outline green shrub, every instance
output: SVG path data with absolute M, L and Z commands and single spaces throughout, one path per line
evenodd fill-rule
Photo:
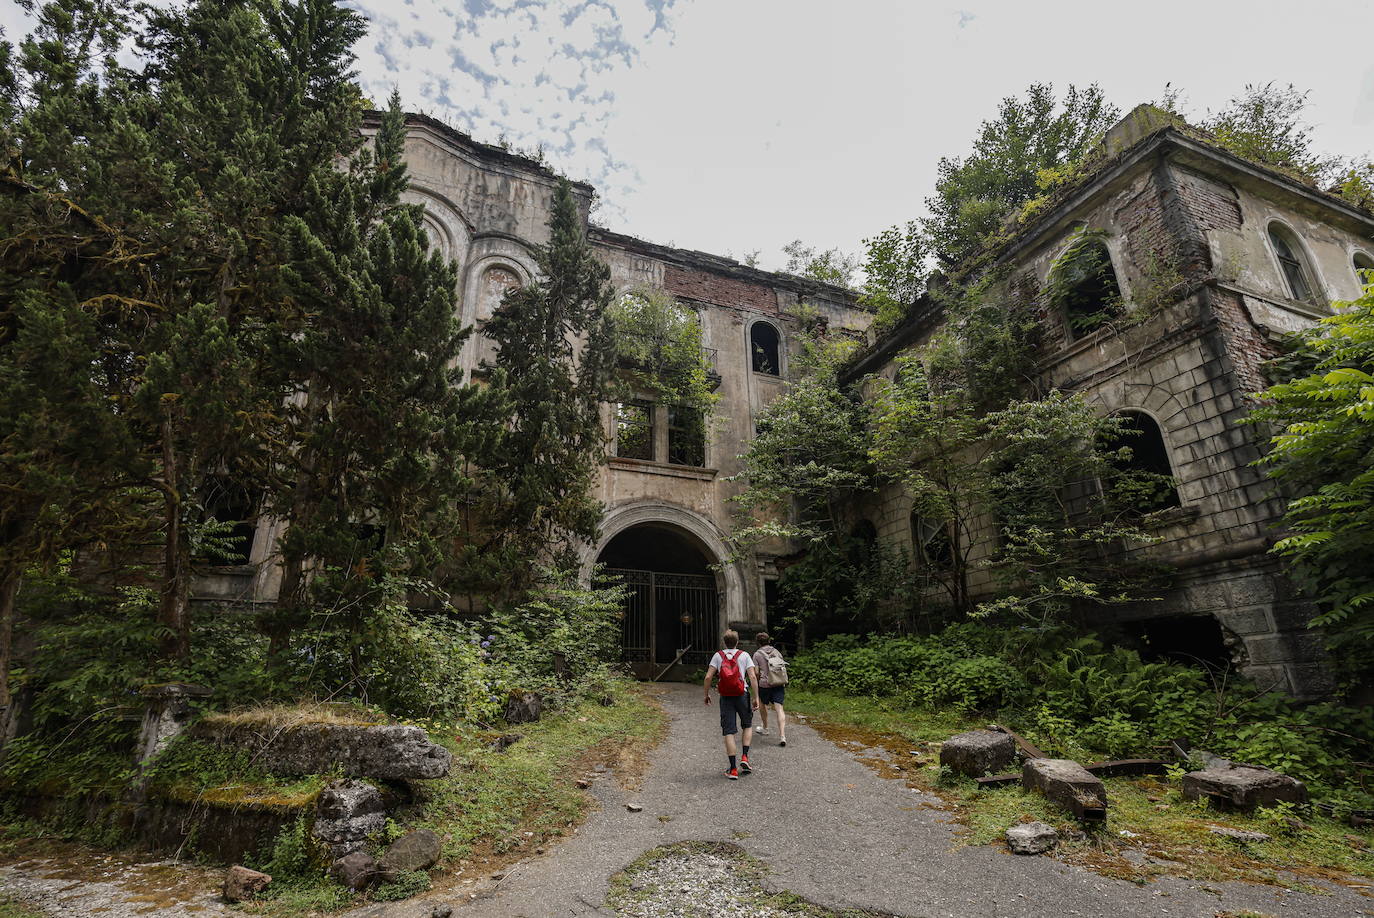
M 378 886 L 371 894 L 371 898 L 376 901 L 396 901 L 406 899 L 428 890 L 431 885 L 430 876 L 424 871 L 403 871 L 392 880 Z

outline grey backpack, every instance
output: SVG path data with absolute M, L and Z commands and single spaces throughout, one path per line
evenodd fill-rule
M 762 649 L 768 665 L 769 679 L 769 686 L 785 686 L 789 680 L 787 669 L 787 663 L 777 649 L 770 645 Z

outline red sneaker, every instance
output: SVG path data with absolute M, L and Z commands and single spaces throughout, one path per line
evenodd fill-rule
M 726 770 L 726 777 L 731 780 L 738 780 L 738 770 L 733 767 Z
M 742 756 L 739 763 L 739 771 L 747 775 L 753 771 L 747 756 Z

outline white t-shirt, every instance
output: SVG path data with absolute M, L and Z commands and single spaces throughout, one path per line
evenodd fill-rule
M 748 684 L 747 671 L 755 666 L 754 661 L 750 654 L 738 649 L 729 651 L 736 656 L 732 657 L 739 667 L 741 676 L 745 681 L 746 688 Z M 714 668 L 717 674 L 721 670 L 723 661 L 722 652 L 718 651 L 712 656 L 709 666 Z

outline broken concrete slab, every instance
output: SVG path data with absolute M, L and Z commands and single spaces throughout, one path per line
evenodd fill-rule
M 1049 799 L 1072 812 L 1078 818 L 1090 821 L 1102 821 L 1106 820 L 1107 796 L 1103 782 L 1075 761 L 1059 759 L 1033 759 L 1025 763 L 1022 773 L 1022 787 L 1042 793 Z
M 1262 806 L 1271 806 L 1280 802 L 1302 803 L 1307 801 L 1307 792 L 1304 784 L 1296 779 L 1266 768 L 1228 762 L 1186 774 L 1182 780 L 1182 792 L 1187 799 L 1205 799 L 1223 808 L 1247 810 Z
M 281 727 L 231 719 L 206 718 L 191 730 L 198 739 L 246 751 L 255 766 L 273 774 L 291 776 L 328 773 L 336 769 L 346 776 L 394 780 L 437 779 L 448 774 L 452 757 L 447 749 L 431 741 L 423 729 L 414 726 L 354 724 L 308 723 Z
M 1015 756 L 1016 742 L 1010 734 L 985 730 L 973 730 L 951 737 L 942 744 L 940 752 L 940 764 L 966 776 L 975 778 L 1000 771 L 1010 765 Z
M 1058 840 L 1058 832 L 1051 826 L 1040 821 L 1012 826 L 1006 832 L 1007 845 L 1013 853 L 1028 855 L 1040 854 L 1054 847 Z

